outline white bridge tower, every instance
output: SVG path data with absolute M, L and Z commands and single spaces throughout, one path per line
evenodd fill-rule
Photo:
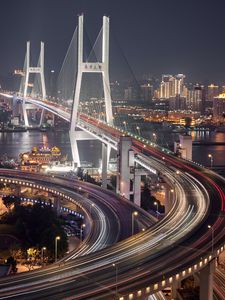
M 29 126 L 28 118 L 27 114 L 27 110 L 30 104 L 26 104 L 26 100 L 25 99 L 27 96 L 28 91 L 29 81 L 30 74 L 40 74 L 42 96 L 43 100 L 46 98 L 46 91 L 44 73 L 44 44 L 45 43 L 41 42 L 40 53 L 39 59 L 37 67 L 31 67 L 30 64 L 30 43 L 28 40 L 27 45 L 27 47 L 25 60 L 24 73 L 24 80 L 20 90 L 24 99 L 22 104 L 23 114 L 25 126 Z M 43 112 L 42 110 L 42 115 L 41 120 L 43 116 Z
M 103 18 L 103 24 L 102 47 L 102 60 L 99 62 L 83 62 L 83 15 L 80 15 L 78 21 L 78 66 L 74 98 L 72 113 L 71 117 L 70 136 L 71 145 L 73 158 L 74 163 L 78 166 L 80 166 L 80 159 L 78 151 L 77 142 L 79 140 L 85 139 L 87 138 L 82 138 L 82 134 L 77 134 L 76 129 L 76 125 L 78 117 L 78 109 L 80 98 L 80 93 L 83 73 L 101 73 L 103 82 L 104 96 L 106 112 L 106 120 L 108 124 L 113 124 L 112 105 L 110 89 L 109 76 L 109 18 L 105 16 Z M 105 176 L 105 172 L 107 172 L 107 166 L 109 158 L 110 152 L 110 147 L 106 145 L 103 145 L 102 181 L 104 187 Z M 105 166 L 104 160 L 107 164 Z M 107 159 L 104 158 L 107 157 Z

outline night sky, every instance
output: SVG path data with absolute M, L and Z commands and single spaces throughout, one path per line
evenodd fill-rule
M 46 44 L 46 69 L 59 69 L 77 22 L 77 15 L 83 12 L 85 16 L 85 21 L 89 35 L 94 38 L 101 26 L 103 14 L 110 16 L 111 20 L 111 27 L 126 57 L 133 69 L 136 77 L 140 77 L 144 74 L 150 74 L 160 77 L 162 73 L 185 73 L 190 80 L 197 81 L 207 80 L 214 82 L 225 83 L 225 0 L 113 0 L 1 0 L 0 19 L 0 75 L 6 76 L 16 68 L 22 68 L 25 52 L 26 41 L 30 40 L 32 44 L 33 56 L 37 55 L 39 48 L 39 43 L 42 39 Z

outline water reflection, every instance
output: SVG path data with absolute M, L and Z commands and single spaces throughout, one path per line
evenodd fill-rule
M 46 146 L 51 147 L 55 145 L 61 148 L 62 153 L 67 155 L 70 161 L 72 158 L 69 137 L 68 132 L 50 132 L 28 131 L 26 132 L 0 133 L 0 155 L 6 154 L 11 157 L 18 157 L 21 152 L 30 151 L 33 146 Z M 214 165 L 225 165 L 225 145 L 213 145 L 205 146 L 202 145 L 198 146 L 193 146 L 193 160 L 209 167 L 210 161 L 207 154 L 211 153 L 213 155 Z M 82 141 L 79 143 L 80 157 L 82 161 L 92 162 L 97 167 L 99 167 L 99 162 L 101 158 L 101 143 L 97 141 Z M 205 132 L 196 131 L 191 133 L 193 140 L 202 141 L 221 142 L 225 142 L 225 133 Z M 173 143 L 173 140 L 178 140 L 180 134 L 164 134 L 157 131 L 157 142 L 161 142 L 165 145 L 172 147 Z M 148 131 L 148 135 L 152 138 L 152 134 Z

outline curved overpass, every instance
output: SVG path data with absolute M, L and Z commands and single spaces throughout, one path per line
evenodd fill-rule
M 134 299 L 138 297 L 143 298 L 160 290 L 176 281 L 184 278 L 195 272 L 199 271 L 224 249 L 225 234 L 224 229 L 225 222 L 224 218 L 225 204 L 225 183 L 222 177 L 189 161 L 182 160 L 174 156 L 170 151 L 160 148 L 148 141 L 141 138 L 133 138 L 132 146 L 136 153 L 136 161 L 148 169 L 153 167 L 163 173 L 170 181 L 175 182 L 176 200 L 172 209 L 164 219 L 151 227 L 146 231 L 99 251 L 66 263 L 59 271 L 56 267 L 53 274 L 47 270 L 39 271 L 41 275 L 30 279 L 18 276 L 18 280 L 12 284 L 10 277 L 0 280 L 0 291 L 1 299 L 11 298 L 16 299 L 37 299 L 37 291 L 40 298 L 57 299 L 69 296 L 73 299 L 108 299 L 112 298 L 116 290 L 121 299 Z M 83 115 L 80 115 L 79 127 L 98 137 L 105 140 L 116 148 L 120 137 L 124 132 Z M 214 236 L 213 242 L 208 224 L 213 228 Z M 177 176 L 175 170 L 179 170 L 181 175 Z M 117 279 L 115 283 L 115 268 L 117 273 Z M 64 117 L 70 113 L 63 111 Z

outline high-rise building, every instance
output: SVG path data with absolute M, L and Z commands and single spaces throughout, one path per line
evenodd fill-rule
M 177 96 L 183 96 L 184 88 L 184 81 L 185 75 L 181 74 L 179 74 L 174 76 L 172 75 L 162 75 L 162 81 L 160 87 L 160 98 L 168 99 L 172 97 L 173 98 Z
M 153 97 L 153 86 L 149 83 L 141 85 L 141 96 L 143 100 L 147 102 L 151 102 Z
M 173 96 L 174 96 L 172 87 L 173 79 L 174 77 L 171 75 L 162 75 L 162 81 L 160 85 L 160 98 L 163 99 L 168 99 Z
M 175 95 L 178 95 L 183 96 L 184 83 L 185 75 L 183 74 L 177 74 L 176 76 L 175 74 L 174 81 L 174 91 Z
M 188 94 L 187 99 L 186 106 L 188 110 L 202 112 L 203 108 L 203 86 L 197 85 L 195 85 L 192 90 L 188 90 Z
M 211 84 L 208 86 L 207 93 L 207 100 L 209 101 L 213 101 L 214 99 L 214 98 L 218 96 L 220 92 L 219 90 L 219 86 L 217 85 Z
M 225 93 L 219 95 L 213 99 L 213 120 L 216 122 L 221 123 L 225 123 Z

